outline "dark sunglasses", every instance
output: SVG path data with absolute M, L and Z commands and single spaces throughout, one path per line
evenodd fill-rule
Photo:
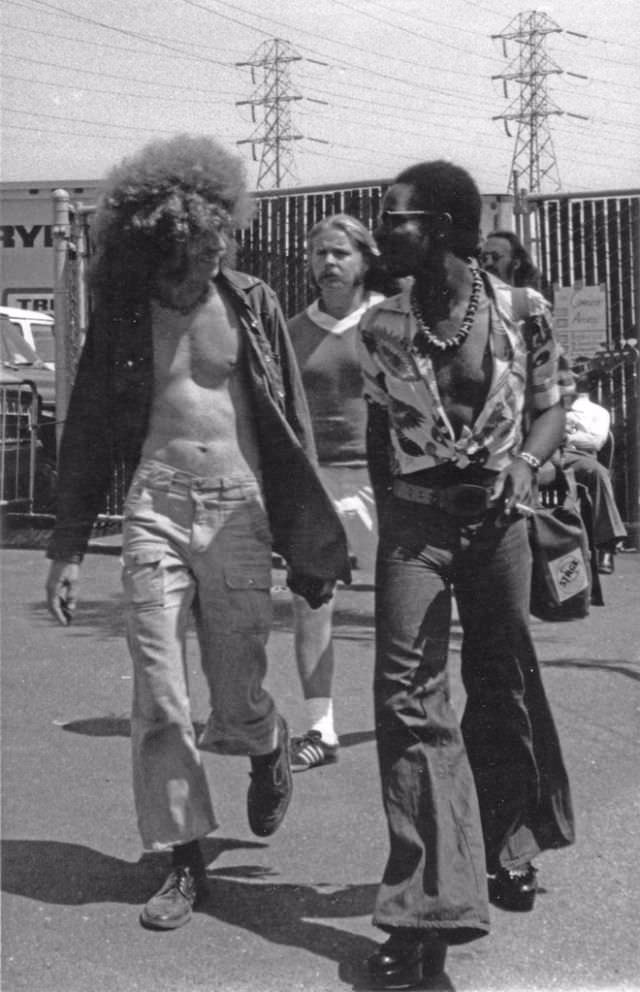
M 382 227 L 390 227 L 418 217 L 429 217 L 451 222 L 451 216 L 449 213 L 440 211 L 416 210 L 383 210 L 379 217 L 379 222 Z

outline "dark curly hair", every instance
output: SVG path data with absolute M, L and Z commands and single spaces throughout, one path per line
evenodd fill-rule
M 482 201 L 477 185 L 466 170 L 446 160 L 437 160 L 415 164 L 407 168 L 394 178 L 394 184 L 405 184 L 414 187 L 415 206 L 441 214 L 448 213 L 452 222 L 448 237 L 448 246 L 453 253 L 462 258 L 468 258 L 476 253 L 480 237 L 480 228 Z
M 167 140 L 154 140 L 111 170 L 102 184 L 93 227 L 95 250 L 91 273 L 94 306 L 104 308 L 111 314 L 123 316 L 148 304 L 155 272 L 164 260 L 180 258 L 188 240 L 214 230 L 223 232 L 231 246 L 233 229 L 245 226 L 251 219 L 253 204 L 247 189 L 245 170 L 241 159 L 210 137 L 182 134 Z

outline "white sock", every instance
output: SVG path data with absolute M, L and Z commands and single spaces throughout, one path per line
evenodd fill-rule
M 310 726 L 310 729 L 319 731 L 322 739 L 327 745 L 334 746 L 339 742 L 334 728 L 333 707 L 333 702 L 331 697 L 315 697 L 305 700 L 305 706 Z

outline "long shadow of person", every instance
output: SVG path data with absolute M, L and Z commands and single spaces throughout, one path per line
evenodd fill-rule
M 376 946 L 372 940 L 349 932 L 327 921 L 370 915 L 377 885 L 320 885 L 276 883 L 267 867 L 249 864 L 208 870 L 211 892 L 199 910 L 224 923 L 247 930 L 270 942 L 304 949 L 338 963 L 340 979 L 359 991 L 368 988 L 363 962 Z M 145 854 L 136 862 L 128 862 L 81 845 L 56 841 L 5 839 L 2 843 L 2 890 L 42 902 L 65 905 L 79 905 L 102 902 L 117 902 L 137 905 L 164 880 L 167 868 L 166 856 Z M 227 851 L 265 848 L 264 843 L 228 838 L 203 841 L 204 860 L 208 866 Z M 443 975 L 438 984 L 425 984 L 425 988 L 443 990 L 453 988 Z
M 64 731 L 90 736 L 101 737 L 110 737 L 119 736 L 127 738 L 131 736 L 131 727 L 130 718 L 125 715 L 110 714 L 101 716 L 91 717 L 66 722 L 60 725 Z M 372 730 L 348 732 L 341 734 L 340 741 L 342 747 L 347 748 L 356 746 L 373 741 L 376 733 Z M 200 735 L 205 726 L 203 722 L 195 721 L 194 726 L 196 737 Z
M 372 988 L 367 979 L 365 961 L 377 945 L 368 938 L 356 935 L 328 922 L 333 919 L 340 920 L 372 914 L 377 884 L 349 885 L 312 885 L 279 884 L 268 881 L 269 875 L 264 868 L 247 865 L 224 869 L 214 869 L 210 874 L 210 895 L 204 911 L 226 923 L 249 930 L 270 942 L 296 946 L 337 962 L 340 979 L 359 992 Z M 423 984 L 422 988 L 440 992 L 454 990 L 446 974 Z
M 2 860 L 2 875 L 1 886 L 3 891 L 43 902 L 64 905 L 82 905 L 88 903 L 111 902 L 137 904 L 141 898 L 164 880 L 167 868 L 167 856 L 144 853 L 137 862 L 129 862 L 100 852 L 85 846 L 66 842 L 42 840 L 3 839 L 1 844 Z M 264 843 L 229 839 L 207 839 L 203 845 L 208 864 L 225 852 L 241 848 L 264 848 Z

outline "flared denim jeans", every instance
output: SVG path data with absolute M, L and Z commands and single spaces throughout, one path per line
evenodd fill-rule
M 390 851 L 374 912 L 374 923 L 384 929 L 403 927 L 437 931 L 451 944 L 483 936 L 489 929 L 486 874 L 500 864 L 517 868 L 545 847 L 558 847 L 573 841 L 573 824 L 568 783 L 529 628 L 530 553 L 525 520 L 506 522 L 489 513 L 482 522 L 467 525 L 440 510 L 392 497 L 382 515 L 376 575 L 376 658 L 374 688 L 376 732 L 383 801 L 388 823 Z M 447 669 L 454 588 L 463 631 L 462 675 L 467 697 L 461 728 L 451 702 Z
M 258 480 L 254 477 L 222 479 L 198 478 L 152 460 L 139 466 L 127 495 L 123 533 L 123 581 L 127 603 L 127 638 L 133 664 L 132 750 L 134 795 L 140 832 L 146 849 L 160 850 L 204 836 L 217 826 L 200 749 L 226 754 L 258 755 L 270 752 L 276 744 L 276 713 L 273 700 L 262 684 L 266 674 L 266 644 L 272 621 L 271 587 L 271 535 Z M 196 741 L 190 705 L 186 651 L 188 626 L 194 616 L 203 672 L 207 681 L 211 713 L 200 739 Z

